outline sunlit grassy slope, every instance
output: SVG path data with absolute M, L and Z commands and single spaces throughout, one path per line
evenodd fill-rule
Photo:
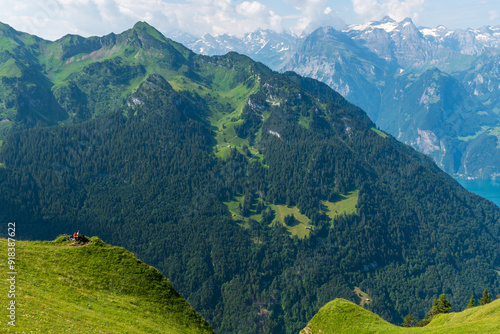
M 73 246 L 70 242 L 59 239 L 54 242 L 16 242 L 16 269 L 18 273 L 16 285 L 16 328 L 6 325 L 7 313 L 6 307 L 2 307 L 0 329 L 0 333 L 193 333 L 213 333 L 209 326 L 173 288 L 169 282 L 158 270 L 143 263 L 132 254 L 123 248 L 111 246 L 94 237 L 89 245 Z M 0 238 L 2 276 L 7 275 L 7 241 Z M 7 295 L 8 285 L 6 278 L 0 281 L 0 304 L 6 306 L 10 301 Z
M 326 206 L 326 214 L 333 220 L 338 216 L 345 214 L 352 214 L 356 213 L 356 206 L 358 202 L 359 196 L 359 190 L 353 190 L 345 195 L 341 195 L 341 199 L 335 202 L 323 201 L 322 200 L 322 204 Z
M 399 333 L 428 333 L 432 334 L 459 333 L 500 333 L 500 299 L 489 304 L 465 310 L 457 313 L 441 314 L 437 315 L 428 326 L 417 328 L 405 328 L 392 325 L 376 315 L 351 302 L 341 299 L 336 299 L 322 307 L 300 334 L 313 334 L 320 333 L 324 334 L 337 333 L 353 334 L 372 333 L 382 333 L 386 334 Z

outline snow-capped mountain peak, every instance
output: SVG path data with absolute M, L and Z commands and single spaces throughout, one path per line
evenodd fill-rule
M 388 16 L 387 16 L 382 19 L 383 20 L 377 21 L 371 21 L 365 24 L 353 25 L 349 25 L 346 30 L 343 31 L 345 32 L 356 31 L 360 31 L 367 32 L 372 31 L 376 29 L 380 29 L 385 31 L 389 33 L 398 28 L 399 24 L 394 20 Z
M 420 32 L 425 36 L 430 36 L 436 38 L 440 38 L 445 37 L 451 35 L 455 31 L 448 30 L 445 26 L 441 25 L 440 25 L 433 29 L 431 28 L 423 27 L 419 28 Z

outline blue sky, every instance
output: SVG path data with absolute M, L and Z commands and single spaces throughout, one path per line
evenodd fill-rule
M 261 0 L 255 1 L 233 0 L 48 0 L 41 1 L 34 0 L 0 0 L 0 21 L 8 24 L 19 30 L 28 32 L 51 40 L 59 38 L 67 33 L 78 34 L 85 36 L 107 34 L 111 32 L 119 33 L 129 28 L 137 21 L 146 21 L 166 34 L 176 29 L 196 35 L 207 33 L 215 35 L 226 33 L 234 35 L 241 35 L 259 28 L 280 31 L 290 31 L 296 34 L 310 31 L 318 26 L 329 25 L 339 29 L 346 24 L 357 24 L 382 18 L 387 15 L 399 21 L 409 16 L 419 26 L 435 27 L 441 24 L 451 29 L 464 28 L 476 28 L 486 25 L 500 25 L 500 1 L 496 0 L 339 0 Z

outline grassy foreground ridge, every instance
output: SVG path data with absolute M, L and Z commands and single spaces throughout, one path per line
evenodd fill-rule
M 208 323 L 195 312 L 182 296 L 177 293 L 166 278 L 156 269 L 143 263 L 132 254 L 123 248 L 108 245 L 96 237 L 91 238 L 89 245 L 75 246 L 61 237 L 52 242 L 38 242 L 16 241 L 16 268 L 17 272 L 16 291 L 16 318 L 15 327 L 7 325 L 7 307 L 11 299 L 7 297 L 9 289 L 7 279 L 0 280 L 0 303 L 6 307 L 2 307 L 1 316 L 0 332 L 27 333 L 213 333 Z M 7 271 L 7 240 L 0 239 L 2 254 L 0 264 L 5 277 Z
M 489 304 L 468 309 L 461 312 L 436 315 L 432 321 L 425 327 L 421 327 L 405 328 L 396 326 L 387 322 L 375 314 L 353 303 L 343 299 L 335 299 L 324 306 L 320 310 L 299 334 L 311 334 L 320 333 L 324 334 L 335 333 L 342 333 L 346 334 L 353 333 L 359 334 L 364 333 L 382 333 L 387 334 L 398 333 L 428 333 L 432 334 L 459 333 L 500 333 L 500 300 L 496 300 Z

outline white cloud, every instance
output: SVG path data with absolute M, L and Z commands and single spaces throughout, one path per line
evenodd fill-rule
M 294 20 L 291 26 L 292 31 L 297 34 L 307 33 L 318 27 L 328 25 L 338 29 L 345 24 L 336 12 L 326 5 L 327 0 L 284 0 L 287 2 L 292 4 L 300 14 L 292 16 Z
M 238 13 L 243 15 L 249 17 L 261 16 L 266 14 L 266 6 L 259 2 L 255 1 L 251 2 L 245 1 L 240 4 L 236 6 L 236 10 Z
M 15 29 L 27 32 L 49 39 L 57 39 L 68 33 L 79 34 L 85 36 L 106 34 L 112 32 L 118 33 L 130 28 L 137 21 L 146 21 L 161 31 L 167 33 L 174 30 L 179 30 L 196 35 L 208 33 L 214 35 L 227 33 L 233 35 L 242 35 L 260 28 L 278 31 L 289 30 L 299 34 L 305 30 L 309 31 L 321 25 L 343 26 L 336 11 L 326 5 L 327 0 L 282 0 L 281 5 L 272 10 L 265 4 L 266 0 L 247 1 L 229 0 L 188 0 L 171 2 L 166 0 L 47 0 L 43 1 L 31 0 L 19 0 L 13 6 L 11 0 L 0 0 L 0 21 L 12 25 Z M 282 6 L 296 9 L 294 15 L 283 16 L 275 11 Z
M 490 21 L 494 21 L 498 19 L 500 16 L 499 12 L 496 10 L 491 10 L 488 12 L 489 18 Z
M 351 0 L 355 13 L 359 15 L 366 20 L 373 20 L 380 19 L 385 16 L 389 16 L 397 21 L 400 21 L 407 17 L 409 17 L 418 22 L 419 17 L 419 13 L 423 10 L 424 0 Z
M 258 28 L 282 31 L 282 18 L 259 1 L 246 1 L 242 2 L 230 0 L 187 0 L 181 3 L 175 3 L 158 0 L 48 0 L 44 1 L 30 0 L 20 0 L 13 7 L 9 0 L 0 0 L 0 21 L 12 25 L 15 29 L 27 32 L 49 39 L 59 38 L 68 33 L 80 34 L 84 36 L 106 34 L 112 32 L 118 33 L 131 27 L 137 20 L 146 21 L 163 32 L 168 32 L 174 30 L 181 30 L 195 35 L 212 34 L 225 34 L 239 35 L 253 31 Z

